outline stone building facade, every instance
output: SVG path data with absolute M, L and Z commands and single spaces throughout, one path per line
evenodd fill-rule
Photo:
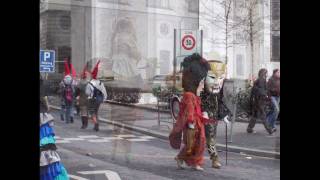
M 174 29 L 203 29 L 203 54 L 206 58 L 215 54 L 221 61 L 225 59 L 225 50 L 219 39 L 224 34 L 217 24 L 212 24 L 208 19 L 211 12 L 222 13 L 223 9 L 217 5 L 216 0 L 45 0 L 41 2 L 40 23 L 40 49 L 54 49 L 57 53 L 57 59 L 58 73 L 63 73 L 62 58 L 70 56 L 76 70 L 80 72 L 87 61 L 94 63 L 98 60 L 102 61 L 99 76 L 117 76 L 121 77 L 139 75 L 143 79 L 149 79 L 158 74 L 169 74 L 173 72 Z M 257 9 L 258 15 L 262 17 L 263 29 L 259 38 L 255 39 L 254 72 L 263 67 L 270 69 L 279 66 L 279 62 L 271 62 L 271 31 L 275 32 L 270 27 L 270 0 L 265 4 L 259 5 Z M 228 49 L 228 78 L 248 79 L 250 74 L 252 68 L 248 43 L 241 40 L 241 31 L 231 33 L 229 40 L 235 45 Z M 237 7 L 233 7 L 232 16 L 235 11 Z

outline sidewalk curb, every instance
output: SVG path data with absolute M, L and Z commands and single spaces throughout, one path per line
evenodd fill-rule
M 126 103 L 122 103 L 114 101 L 106 100 L 108 101 L 104 101 L 110 104 L 113 104 L 122 106 L 133 107 L 141 109 L 143 109 L 151 111 L 158 112 L 158 109 L 156 108 L 144 106 L 132 104 Z M 170 113 L 170 111 L 168 110 L 160 110 L 160 112 L 165 113 Z
M 123 106 L 132 107 L 141 109 L 150 110 L 148 111 L 158 112 L 158 109 L 156 108 L 146 106 L 131 104 L 126 103 L 122 103 L 114 101 L 107 100 L 106 102 L 105 100 L 106 103 L 118 105 Z M 238 119 L 235 121 L 238 122 L 249 123 L 249 121 Z M 166 113 L 170 114 L 170 111 L 168 110 L 160 110 L 161 113 Z M 280 125 L 280 122 L 276 122 L 277 125 Z M 263 123 L 259 121 L 256 123 L 258 123 L 262 124 Z
M 163 133 L 156 132 L 152 130 L 140 127 L 130 125 L 113 121 L 107 119 L 101 118 L 100 117 L 100 121 L 110 124 L 120 127 L 124 128 L 138 132 L 155 137 L 168 141 L 169 141 L 168 135 Z M 240 153 L 250 155 L 266 157 L 271 158 L 280 159 L 280 153 L 276 152 L 260 150 L 256 149 L 247 148 L 236 146 L 228 145 L 228 151 L 236 153 Z M 221 144 L 217 143 L 216 145 L 219 150 L 223 150 L 224 151 L 226 150 L 225 145 L 226 144 Z
M 134 131 L 148 135 L 159 138 L 160 139 L 168 141 L 169 139 L 167 134 L 163 133 L 156 132 L 152 130 L 140 127 L 130 125 L 113 121 L 104 118 L 100 118 L 99 121 L 103 122 L 130 130 Z M 280 159 L 280 153 L 278 152 L 271 151 L 267 151 L 256 149 L 247 148 L 236 146 L 228 145 L 228 151 L 231 152 L 244 154 L 271 158 Z M 222 151 L 226 151 L 225 144 L 221 144 L 217 143 L 216 145 L 219 150 L 224 150 Z M 56 106 L 50 105 L 51 108 L 58 110 L 60 110 L 60 108 Z

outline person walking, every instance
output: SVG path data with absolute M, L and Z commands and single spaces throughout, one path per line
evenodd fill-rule
M 266 79 L 267 77 L 267 70 L 263 68 L 264 69 L 260 69 L 258 74 L 258 78 L 254 83 L 251 93 L 250 98 L 251 111 L 251 115 L 247 130 L 248 133 L 252 133 L 256 132 L 253 129 L 255 126 L 257 119 L 261 120 L 265 128 L 269 134 L 273 134 L 270 127 L 266 120 L 266 103 L 268 98 L 267 83 Z
M 74 115 L 75 95 L 75 87 L 76 83 L 73 77 L 75 76 L 75 71 L 71 64 L 72 75 L 69 67 L 67 60 L 65 60 L 65 76 L 61 83 L 60 83 L 61 103 L 61 108 L 60 112 L 61 120 L 63 121 L 65 120 L 67 124 L 69 123 L 73 123 L 74 121 Z
M 201 107 L 203 112 L 207 112 L 209 118 L 214 119 L 221 120 L 225 118 L 226 116 L 230 115 L 230 111 L 225 105 L 223 101 L 223 94 L 224 76 L 222 75 L 218 76 L 211 70 L 205 80 L 204 90 L 201 94 L 201 103 L 202 101 Z M 213 124 L 206 124 L 205 127 L 206 143 L 208 152 L 210 156 L 212 163 L 212 168 L 217 168 L 217 169 L 221 168 L 221 164 L 219 160 L 218 152 L 216 146 L 217 141 L 216 140 L 217 129 L 218 123 Z
M 86 64 L 81 75 L 81 79 L 78 86 L 78 100 L 80 112 L 81 120 L 82 124 L 81 129 L 86 129 L 88 125 L 88 96 L 86 93 L 86 88 L 91 79 L 91 74 L 88 70 L 88 64 Z
M 204 154 L 206 141 L 205 136 L 205 131 L 204 124 L 208 123 L 210 120 L 202 116 L 201 105 L 200 92 L 203 91 L 204 85 L 204 80 L 210 67 L 207 62 L 198 54 L 194 54 L 185 58 L 182 64 L 183 69 L 182 80 L 182 86 L 184 89 L 183 97 L 180 106 L 180 110 L 177 121 L 174 126 L 169 136 L 170 144 L 174 149 L 179 149 L 181 145 L 181 136 L 183 136 L 183 146 L 178 154 L 175 158 L 178 168 L 183 168 L 183 162 L 190 166 L 196 170 L 202 171 L 204 169 L 201 167 L 204 163 Z
M 275 69 L 274 71 L 273 69 L 273 74 L 271 78 L 269 79 L 267 84 L 268 92 L 269 97 L 271 102 L 271 111 L 268 113 L 267 118 L 269 124 L 272 129 L 272 133 L 276 131 L 276 121 L 278 118 L 278 117 L 280 110 L 280 71 L 279 69 Z
M 86 93 L 88 97 L 89 102 L 88 107 L 88 112 L 90 117 L 94 124 L 94 129 L 95 131 L 99 131 L 98 114 L 99 108 L 102 102 L 103 103 L 107 98 L 107 93 L 104 84 L 98 79 L 97 78 L 98 72 L 98 68 L 100 61 L 98 61 L 91 73 L 92 78 L 86 87 Z

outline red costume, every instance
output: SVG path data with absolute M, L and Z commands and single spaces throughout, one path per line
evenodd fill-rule
M 172 147 L 178 149 L 180 148 L 182 133 L 183 135 L 183 144 L 185 145 L 181 150 L 177 157 L 185 162 L 189 166 L 203 165 L 204 161 L 203 156 L 205 149 L 205 142 L 206 144 L 204 124 L 214 121 L 205 118 L 202 116 L 201 107 L 201 102 L 200 97 L 197 97 L 194 93 L 190 92 L 185 92 L 183 95 L 182 101 L 180 104 L 180 109 L 178 118 L 176 123 L 170 135 L 170 142 Z M 188 132 L 188 123 L 194 123 L 195 125 L 193 140 L 191 148 L 188 148 L 191 146 L 186 146 L 188 143 L 187 130 Z

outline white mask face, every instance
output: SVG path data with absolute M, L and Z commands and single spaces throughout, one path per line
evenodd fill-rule
M 65 76 L 64 81 L 66 84 L 71 84 L 72 80 L 72 77 L 70 75 L 66 75 L 68 76 Z
M 209 91 L 213 93 L 219 93 L 222 87 L 224 78 L 222 77 L 217 77 L 217 78 L 213 76 L 207 76 L 206 81 L 209 87 Z

